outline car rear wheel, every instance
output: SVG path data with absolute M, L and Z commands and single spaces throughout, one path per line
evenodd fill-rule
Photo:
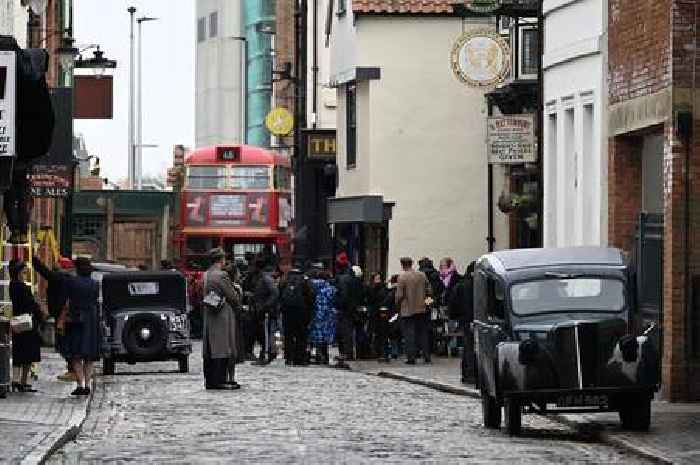
M 105 357 L 103 360 L 103 375 L 107 376 L 114 375 L 115 373 L 115 361 L 114 359 Z
M 485 427 L 491 429 L 498 429 L 501 425 L 501 409 L 494 397 L 490 396 L 486 390 L 482 388 L 481 393 L 483 422 Z
M 189 371 L 189 357 L 186 355 L 182 355 L 178 358 L 179 372 L 182 373 L 188 373 Z
M 510 398 L 506 398 L 504 402 L 505 418 L 505 422 L 506 430 L 509 435 L 517 435 L 521 433 L 522 417 L 522 408 L 521 403 L 518 399 Z
M 650 426 L 651 410 L 651 399 L 647 394 L 631 396 L 624 400 L 619 412 L 622 428 L 626 430 L 637 431 L 648 431 Z

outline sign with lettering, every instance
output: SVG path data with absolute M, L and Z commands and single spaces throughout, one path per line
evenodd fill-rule
M 71 189 L 72 183 L 70 167 L 65 165 L 35 165 L 30 175 L 31 193 L 32 197 L 41 197 L 64 198 L 68 196 Z
M 529 114 L 511 115 L 488 118 L 487 127 L 487 150 L 489 163 L 496 164 L 533 163 L 537 160 L 534 129 L 534 115 Z
M 16 154 L 16 80 L 17 75 L 16 68 L 16 53 L 13 51 L 0 51 L 0 156 L 9 157 L 14 157 Z
M 472 11 L 480 13 L 491 13 L 500 8 L 501 4 L 501 0 L 466 0 L 465 3 L 466 8 Z
M 327 130 L 325 131 L 314 131 L 306 133 L 307 141 L 307 158 L 314 160 L 334 161 L 336 157 L 336 134 L 335 130 Z

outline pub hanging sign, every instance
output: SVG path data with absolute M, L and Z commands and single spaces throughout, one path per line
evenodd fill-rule
M 307 148 L 307 156 L 309 160 L 331 161 L 335 161 L 337 148 L 336 145 L 336 134 L 335 130 L 314 130 L 306 132 Z
M 487 129 L 487 146 L 488 160 L 490 164 L 504 164 L 533 163 L 537 161 L 534 127 L 534 115 L 529 114 L 509 115 L 488 118 Z

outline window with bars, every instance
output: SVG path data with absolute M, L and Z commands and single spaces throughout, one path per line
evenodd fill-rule
M 352 83 L 347 85 L 346 92 L 346 133 L 347 138 L 346 145 L 346 168 L 349 169 L 356 167 L 357 158 L 356 147 L 357 143 L 357 132 L 356 128 L 357 124 L 356 120 L 357 94 L 356 84 Z
M 527 79 L 536 79 L 538 72 L 539 55 L 538 52 L 538 30 L 535 28 L 522 28 L 520 31 L 520 78 Z

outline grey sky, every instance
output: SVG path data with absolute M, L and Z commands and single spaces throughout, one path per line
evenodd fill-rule
M 143 148 L 143 174 L 162 174 L 170 166 L 173 145 L 180 143 L 192 147 L 194 140 L 194 14 L 194 0 L 74 0 L 74 33 L 76 45 L 99 44 L 107 57 L 119 61 L 114 78 L 114 120 L 75 120 L 75 133 L 84 133 L 88 150 L 101 158 L 102 176 L 114 180 L 126 178 L 127 172 L 129 65 L 129 15 L 126 8 L 133 5 L 137 8 L 136 16 L 158 17 L 159 21 L 143 23 L 143 140 L 145 144 L 159 144 L 158 148 Z

